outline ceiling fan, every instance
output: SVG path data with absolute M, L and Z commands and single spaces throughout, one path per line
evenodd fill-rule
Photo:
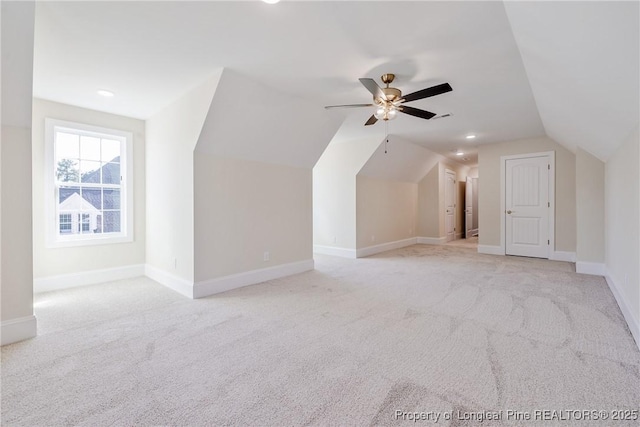
M 325 109 L 342 108 L 377 107 L 375 113 L 366 121 L 365 126 L 372 125 L 379 120 L 387 121 L 395 118 L 398 112 L 429 120 L 437 114 L 428 111 L 419 109 L 404 105 L 404 103 L 422 99 L 438 95 L 452 91 L 452 87 L 447 83 L 445 83 L 414 92 L 403 96 L 400 90 L 389 86 L 395 78 L 395 74 L 383 74 L 380 79 L 387 86 L 381 89 L 373 78 L 360 78 L 359 81 L 373 94 L 373 104 L 358 104 L 326 106 Z

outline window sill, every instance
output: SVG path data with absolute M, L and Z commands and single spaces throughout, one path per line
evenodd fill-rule
M 104 237 L 95 237 L 90 235 L 86 237 L 62 238 L 55 241 L 49 241 L 46 246 L 47 248 L 51 249 L 55 248 L 76 247 L 100 245 L 116 244 L 133 242 L 133 236 L 120 235 Z

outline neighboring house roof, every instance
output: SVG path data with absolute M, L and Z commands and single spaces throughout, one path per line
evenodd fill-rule
M 60 203 L 59 207 L 59 211 L 79 211 L 90 212 L 100 214 L 100 210 L 99 210 L 91 203 L 83 198 L 77 193 L 73 192 L 70 196 L 67 197 L 64 201 Z
M 114 158 L 100 168 L 85 174 L 83 178 L 83 182 L 96 183 L 100 183 L 100 171 L 102 171 L 103 181 L 108 183 L 119 182 L 120 174 L 120 156 Z
M 83 178 L 83 182 L 94 183 L 100 183 L 100 173 L 102 170 L 103 182 L 119 182 L 120 176 L 120 156 L 113 159 L 100 168 L 86 174 Z M 61 187 L 59 191 L 60 210 L 71 210 L 75 208 L 63 208 L 64 203 L 74 195 L 77 195 L 80 199 L 80 192 L 79 185 L 70 182 L 68 187 Z M 102 198 L 99 191 L 83 191 L 82 199 L 90 203 L 92 209 L 99 210 L 102 206 Z M 82 210 L 91 210 L 83 207 Z

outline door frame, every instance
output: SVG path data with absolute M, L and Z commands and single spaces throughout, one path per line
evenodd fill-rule
M 548 156 L 550 168 L 549 169 L 549 198 L 550 208 L 549 206 L 548 230 L 549 246 L 548 259 L 554 259 L 553 255 L 555 251 L 555 151 L 550 151 L 546 152 L 528 153 L 514 155 L 500 156 L 500 253 L 506 256 L 506 164 L 507 160 L 522 159 Z
M 471 237 L 473 229 L 471 228 L 473 220 L 473 210 L 474 212 L 473 203 L 473 178 L 467 176 L 465 180 L 465 193 L 464 216 L 464 238 L 467 239 Z M 471 197 L 471 224 L 468 224 L 469 213 L 468 210 L 469 204 L 467 198 L 471 192 L 470 199 Z
M 445 230 L 445 236 L 446 242 L 452 241 L 456 240 L 456 233 L 457 209 L 456 211 L 457 205 L 458 190 L 457 185 L 457 173 L 449 168 L 445 168 L 444 174 L 445 180 L 444 196 L 444 200 Z M 446 184 L 447 186 L 446 178 L 448 173 L 453 175 L 454 179 L 453 192 L 453 236 L 452 240 L 448 240 L 446 226 Z

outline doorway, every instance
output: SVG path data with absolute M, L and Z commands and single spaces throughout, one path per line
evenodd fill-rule
M 445 223 L 446 241 L 449 242 L 455 239 L 455 203 L 456 193 L 455 188 L 456 180 L 456 176 L 453 171 L 446 169 L 445 172 L 445 189 L 444 193 L 445 197 Z
M 503 208 L 501 213 L 503 242 L 505 254 L 541 258 L 549 258 L 554 238 L 554 152 L 548 153 L 539 153 L 502 157 L 501 171 L 503 176 L 502 183 L 503 190 L 501 199 Z
M 478 177 L 466 177 L 465 196 L 465 238 L 467 239 L 478 236 Z

